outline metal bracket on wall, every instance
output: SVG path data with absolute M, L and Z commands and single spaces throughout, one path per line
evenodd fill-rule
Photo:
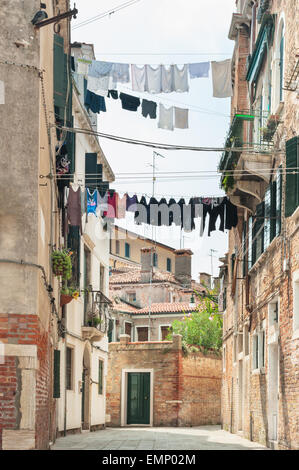
M 75 7 L 75 3 L 74 5 L 74 9 L 69 11 L 62 14 L 60 14 L 49 19 L 47 19 L 43 21 L 41 21 L 35 25 L 35 28 L 38 29 L 44 26 L 46 26 L 53 23 L 57 23 L 62 20 L 66 18 L 71 18 L 72 16 L 75 20 L 78 12 L 78 11 Z

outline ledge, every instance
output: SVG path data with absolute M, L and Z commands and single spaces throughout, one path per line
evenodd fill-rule
M 84 326 L 81 327 L 82 335 L 83 339 L 88 340 L 92 342 L 95 342 L 100 340 L 105 336 L 103 332 L 94 327 Z

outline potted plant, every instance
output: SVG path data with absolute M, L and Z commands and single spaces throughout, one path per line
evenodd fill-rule
M 54 250 L 51 257 L 52 259 L 52 266 L 53 272 L 55 276 L 62 276 L 62 279 L 67 280 L 71 278 L 72 272 L 72 265 L 71 258 L 72 252 L 71 252 L 67 250 Z
M 98 317 L 94 317 L 90 316 L 88 320 L 88 326 L 92 327 L 96 327 L 95 328 L 101 323 L 101 319 Z
M 65 287 L 61 289 L 60 294 L 60 305 L 62 306 L 70 303 L 74 298 L 76 301 L 79 296 L 79 291 L 77 288 L 69 287 Z

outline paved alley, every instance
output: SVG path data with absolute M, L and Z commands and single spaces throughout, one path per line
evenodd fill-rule
M 104 430 L 90 433 L 71 435 L 57 439 L 56 443 L 52 446 L 52 450 L 262 450 L 267 448 L 257 443 L 255 443 L 223 430 L 218 426 L 203 426 L 191 428 L 173 428 L 169 427 L 149 428 L 108 428 Z

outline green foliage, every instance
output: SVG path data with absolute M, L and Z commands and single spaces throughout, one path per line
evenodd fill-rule
M 215 300 L 211 300 L 211 293 L 208 293 L 209 296 L 203 297 L 199 297 L 200 302 L 196 312 L 185 314 L 183 320 L 175 320 L 172 324 L 172 332 L 168 335 L 167 339 L 171 341 L 173 333 L 182 335 L 182 342 L 184 351 L 189 352 L 194 352 L 198 350 L 205 352 L 211 351 L 220 352 L 222 345 L 222 316 L 218 312 L 218 306 Z
M 62 279 L 67 280 L 71 278 L 72 273 L 72 269 L 71 254 L 73 253 L 66 250 L 54 250 L 51 257 L 52 259 L 52 266 L 53 272 L 55 276 L 62 276 Z

